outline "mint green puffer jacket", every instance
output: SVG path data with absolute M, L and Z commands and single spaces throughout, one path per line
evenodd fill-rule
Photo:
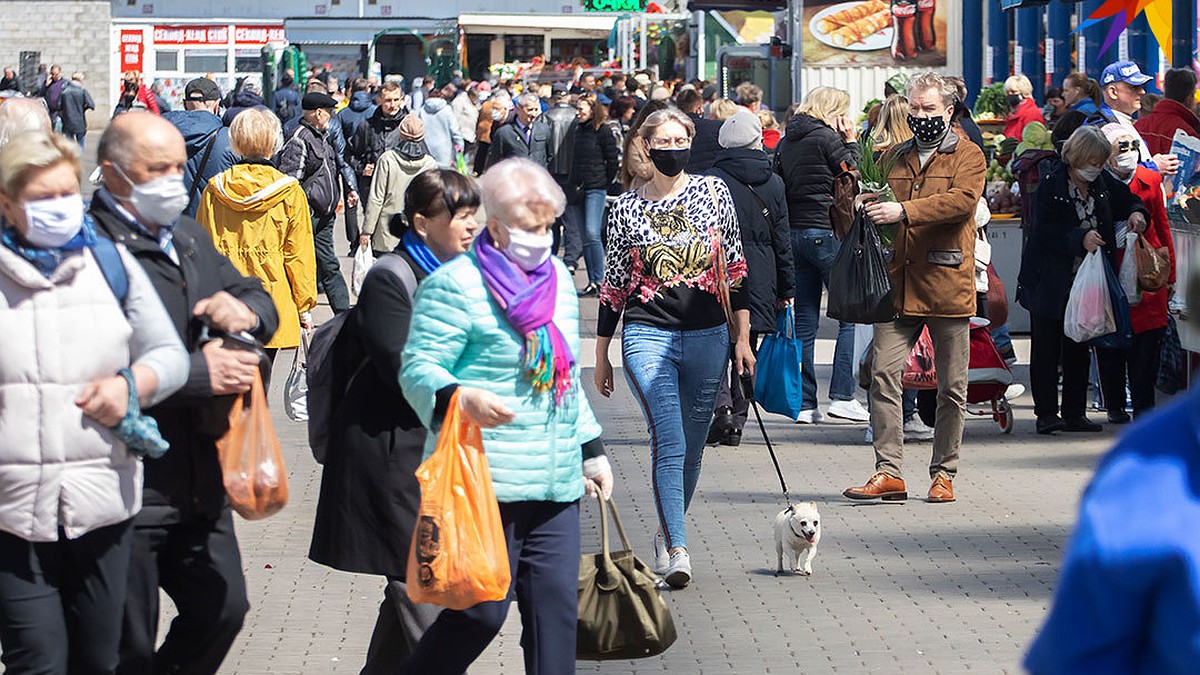
M 402 355 L 400 382 L 404 395 L 425 425 L 435 431 L 432 419 L 438 390 L 453 384 L 482 388 L 499 395 L 515 414 L 513 423 L 481 431 L 498 501 L 502 503 L 525 501 L 573 502 L 583 495 L 581 445 L 599 437 L 602 431 L 583 391 L 579 366 L 573 368 L 572 389 L 556 408 L 552 391 L 535 394 L 527 376 L 520 370 L 519 361 L 523 340 L 510 326 L 501 309 L 486 289 L 473 250 L 441 266 L 418 286 L 407 342 Z M 558 278 L 555 322 L 578 361 L 580 345 L 578 300 L 569 274 L 561 261 L 553 259 Z M 430 433 L 426 441 L 425 456 L 430 456 L 437 444 L 437 433 Z

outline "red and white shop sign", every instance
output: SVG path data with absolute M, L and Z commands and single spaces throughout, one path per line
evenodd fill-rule
M 156 45 L 227 45 L 229 41 L 228 26 L 155 26 L 153 34 L 153 40 Z
M 122 73 L 134 70 L 141 72 L 143 68 L 143 56 L 144 50 L 142 30 L 120 30 L 120 51 L 121 65 L 120 69 Z
M 234 41 L 238 44 L 249 44 L 262 45 L 270 43 L 283 42 L 287 41 L 284 27 L 279 25 L 250 25 L 240 26 L 234 28 Z

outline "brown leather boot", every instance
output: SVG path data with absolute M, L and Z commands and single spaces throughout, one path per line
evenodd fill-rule
M 907 499 L 906 485 L 902 479 L 894 477 L 882 472 L 877 472 L 862 487 L 852 487 L 845 490 L 842 494 L 849 499 L 860 500 L 882 499 L 884 501 L 903 501 Z
M 928 493 L 928 503 L 941 503 L 954 502 L 955 498 L 952 485 L 952 480 L 944 473 L 939 472 L 934 478 Z

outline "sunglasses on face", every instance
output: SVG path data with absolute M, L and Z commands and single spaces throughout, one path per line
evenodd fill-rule
M 1118 152 L 1140 151 L 1140 141 L 1135 139 L 1130 140 L 1117 141 L 1117 146 Z

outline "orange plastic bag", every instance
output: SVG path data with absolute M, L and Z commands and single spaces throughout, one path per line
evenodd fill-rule
M 260 373 L 256 370 L 254 380 L 248 393 L 236 398 L 229 415 L 229 429 L 217 443 L 224 484 L 232 508 L 245 519 L 253 520 L 265 518 L 283 509 L 288 499 L 288 485 L 282 451 L 271 420 Z
M 461 610 L 485 601 L 500 601 L 507 596 L 510 584 L 510 571 L 506 540 L 479 427 L 467 421 L 460 411 L 457 391 L 451 398 L 435 451 L 415 472 L 423 492 L 407 569 L 407 592 L 412 601 Z

